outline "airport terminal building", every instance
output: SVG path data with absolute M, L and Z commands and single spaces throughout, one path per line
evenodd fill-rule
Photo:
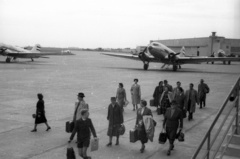
M 174 51 L 179 52 L 182 47 L 184 46 L 187 55 L 200 56 L 210 56 L 213 52 L 215 53 L 219 51 L 220 49 L 224 51 L 225 51 L 226 55 L 231 55 L 231 54 L 236 56 L 236 55 L 240 56 L 240 39 L 228 39 L 224 37 L 216 35 L 216 32 L 212 32 L 212 35 L 208 37 L 193 38 L 179 39 L 159 40 L 152 40 L 149 42 L 155 42 L 153 41 L 159 42 L 169 47 L 174 50 Z

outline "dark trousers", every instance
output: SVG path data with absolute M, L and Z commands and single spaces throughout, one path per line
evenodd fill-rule
M 187 108 L 189 115 L 188 116 L 188 120 L 194 119 L 193 118 L 193 114 L 190 110 L 191 104 L 191 100 L 189 100 L 188 103 L 188 108 Z

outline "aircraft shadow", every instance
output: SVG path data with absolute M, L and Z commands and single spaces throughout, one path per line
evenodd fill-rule
M 56 65 L 54 63 L 50 63 L 45 61 L 32 61 L 34 62 L 30 61 L 21 61 L 15 62 L 7 63 L 4 61 L 0 61 L 0 64 L 10 65 L 14 64 L 23 65 Z
M 151 68 L 147 70 L 147 72 L 163 72 L 176 73 L 202 73 L 206 74 L 204 73 L 219 74 L 236 74 L 236 72 L 221 72 L 206 70 L 208 71 L 199 69 L 188 68 L 184 68 L 180 69 L 175 72 L 171 71 L 173 70 L 169 68 L 170 69 L 151 69 Z M 125 68 L 121 67 L 104 67 L 102 68 L 111 69 L 127 70 L 137 71 L 146 72 L 146 71 L 142 69 L 143 68 L 131 68 L 123 67 Z

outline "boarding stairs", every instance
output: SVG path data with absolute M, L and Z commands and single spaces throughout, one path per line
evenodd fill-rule
M 239 77 L 229 93 L 223 104 L 219 110 L 216 116 L 206 134 L 198 147 L 192 157 L 192 159 L 240 159 L 240 112 L 239 114 L 240 106 L 239 102 L 240 94 L 240 77 Z

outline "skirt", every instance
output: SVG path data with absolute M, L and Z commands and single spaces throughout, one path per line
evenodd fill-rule
M 112 136 L 119 136 L 119 132 L 120 124 L 116 124 L 118 125 L 112 125 L 108 127 L 107 135 L 111 137 Z
M 46 116 L 45 118 L 45 113 L 40 114 L 42 115 L 36 115 L 35 121 L 35 125 L 36 124 L 46 123 L 47 121 Z

